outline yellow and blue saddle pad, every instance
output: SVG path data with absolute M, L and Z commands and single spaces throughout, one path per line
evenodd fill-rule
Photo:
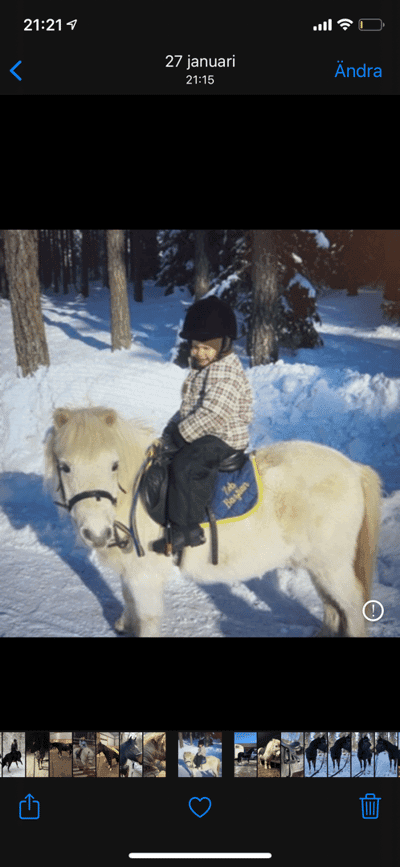
M 255 455 L 251 453 L 241 469 L 231 472 L 219 472 L 213 498 L 209 508 L 214 514 L 217 523 L 226 523 L 244 519 L 257 510 L 262 499 L 262 483 L 256 463 Z M 207 526 L 209 522 L 206 515 L 204 521 L 201 526 Z

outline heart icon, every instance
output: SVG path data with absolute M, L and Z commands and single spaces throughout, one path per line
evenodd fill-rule
M 212 804 L 211 800 L 206 797 L 201 798 L 192 798 L 189 802 L 189 808 L 196 816 L 201 818 L 207 814 L 211 808 Z M 201 802 L 207 802 L 204 804 Z

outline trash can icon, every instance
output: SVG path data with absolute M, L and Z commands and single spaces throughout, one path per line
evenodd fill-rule
M 362 801 L 362 817 L 365 819 L 377 819 L 379 816 L 379 803 L 381 798 L 371 793 L 366 795 L 362 798 L 359 799 Z

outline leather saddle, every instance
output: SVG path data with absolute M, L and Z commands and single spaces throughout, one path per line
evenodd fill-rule
M 151 518 L 165 528 L 168 521 L 166 513 L 166 509 L 169 474 L 169 466 L 174 455 L 167 451 L 163 450 L 162 445 L 157 443 L 153 448 L 149 463 L 143 473 L 139 486 L 139 493 L 143 504 Z M 237 451 L 220 463 L 219 472 L 229 473 L 241 469 L 247 460 L 247 455 L 242 451 Z

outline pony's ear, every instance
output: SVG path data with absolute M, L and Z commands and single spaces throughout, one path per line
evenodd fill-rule
M 55 425 L 58 429 L 64 426 L 69 421 L 70 415 L 69 411 L 65 409 L 57 409 L 54 413 L 53 417 Z
M 105 410 L 104 415 L 104 421 L 106 425 L 111 426 L 115 424 L 117 420 L 117 415 L 115 411 L 113 410 Z

